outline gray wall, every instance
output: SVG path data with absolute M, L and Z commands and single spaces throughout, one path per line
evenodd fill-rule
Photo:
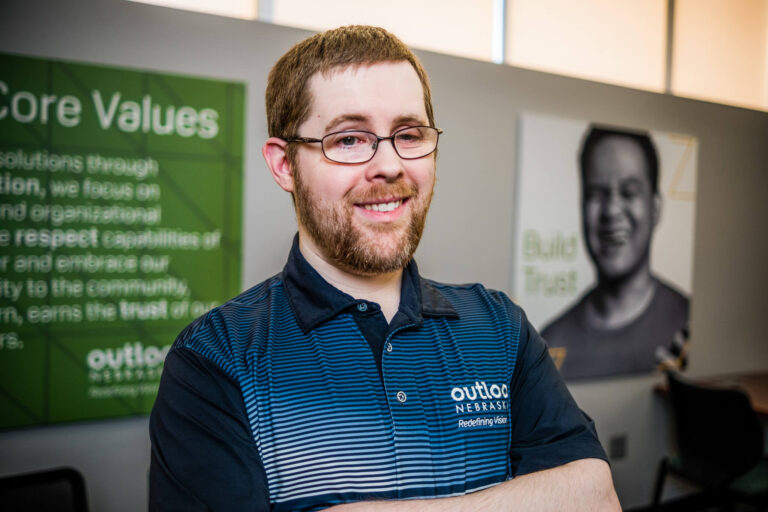
M 447 133 L 441 140 L 436 194 L 426 233 L 417 257 L 424 275 L 448 282 L 478 282 L 510 292 L 516 131 L 517 115 L 530 112 L 691 134 L 700 142 L 692 320 L 693 344 L 689 372 L 694 374 L 768 368 L 768 345 L 759 326 L 768 311 L 761 293 L 766 284 L 768 202 L 761 197 L 768 188 L 768 114 L 688 100 L 419 51 L 432 80 L 438 124 Z M 253 284 L 281 269 L 295 226 L 289 198 L 273 184 L 260 157 L 260 146 L 265 137 L 263 94 L 267 71 L 276 58 L 307 32 L 262 24 L 165 9 L 116 0 L 78 1 L 5 0 L 0 7 L 0 51 L 244 81 L 248 90 L 243 287 Z M 85 475 L 93 511 L 134 511 L 146 508 L 149 453 L 146 418 L 127 419 L 0 432 L 0 476 L 64 464 L 77 467 Z M 612 463 L 618 494 L 625 508 L 648 504 L 656 462 L 668 446 L 668 417 L 663 401 L 651 393 L 658 376 L 598 380 L 570 386 L 579 403 L 595 419 L 603 442 L 615 435 L 628 435 L 628 457 Z

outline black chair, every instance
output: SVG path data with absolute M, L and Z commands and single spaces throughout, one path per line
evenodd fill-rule
M 660 501 L 667 474 L 671 473 L 700 487 L 701 491 L 696 496 L 700 501 L 729 508 L 735 503 L 753 504 L 760 510 L 766 510 L 768 494 L 768 460 L 763 457 L 763 430 L 746 394 L 737 388 L 720 388 L 697 385 L 685 380 L 674 372 L 669 371 L 667 377 L 674 421 L 677 456 L 663 458 L 659 465 L 654 492 L 653 505 L 656 510 L 660 510 Z M 672 510 L 671 506 L 665 505 L 664 510 Z
M 84 480 L 80 473 L 71 468 L 58 468 L 49 470 L 0 478 L 0 511 L 8 512 L 88 512 L 86 493 Z

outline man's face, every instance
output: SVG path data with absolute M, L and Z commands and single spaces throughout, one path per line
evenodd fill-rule
M 295 189 L 294 193 L 301 235 L 309 237 L 327 261 L 340 269 L 359 275 L 374 275 L 401 269 L 411 258 L 421 236 L 435 181 L 435 156 L 431 155 L 416 160 L 402 160 L 389 141 L 382 141 L 373 159 L 363 164 L 338 164 L 325 159 L 319 144 L 302 144 L 299 149 L 294 170 Z M 408 62 L 396 62 L 334 70 L 327 76 L 319 73 L 310 78 L 309 89 L 312 99 L 310 114 L 298 129 L 299 136 L 321 138 L 328 133 L 346 130 L 366 130 L 385 137 L 406 126 L 428 125 L 421 84 L 415 71 Z
M 609 136 L 599 141 L 595 147 L 585 173 L 582 193 L 583 227 L 589 253 L 596 266 L 600 279 L 613 280 L 623 278 L 648 262 L 651 236 L 659 211 L 659 198 L 653 194 L 649 181 L 648 165 L 639 145 L 631 139 L 620 136 Z

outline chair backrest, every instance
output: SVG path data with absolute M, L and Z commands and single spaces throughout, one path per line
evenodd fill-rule
M 711 387 L 687 381 L 674 372 L 668 372 L 668 381 L 673 411 L 679 455 L 684 466 L 690 469 L 711 485 L 725 485 L 756 465 L 763 453 L 763 434 L 759 420 L 750 403 L 748 396 L 741 390 L 734 388 Z
M 71 468 L 59 468 L 49 470 L 0 478 L 0 509 L 4 512 L 35 512 L 39 511 L 76 512 L 88 512 L 86 493 L 84 480 L 79 472 Z

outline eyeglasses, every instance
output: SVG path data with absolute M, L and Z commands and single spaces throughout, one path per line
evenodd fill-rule
M 331 133 L 326 135 L 320 139 L 303 137 L 292 137 L 282 139 L 287 142 L 310 143 L 320 143 L 324 156 L 331 161 L 346 164 L 356 164 L 368 162 L 374 157 L 381 141 L 390 140 L 396 153 L 400 158 L 410 160 L 424 157 L 434 152 L 437 146 L 439 136 L 442 130 L 427 126 L 413 126 L 397 130 L 388 137 L 382 137 L 367 131 L 349 130 Z

